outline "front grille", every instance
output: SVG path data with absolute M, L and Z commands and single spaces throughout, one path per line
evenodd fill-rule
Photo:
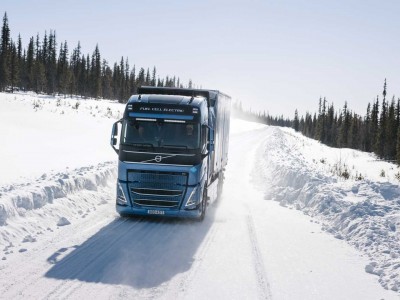
M 131 199 L 134 205 L 142 207 L 154 207 L 174 209 L 179 209 L 181 203 L 185 195 L 188 176 L 188 173 L 165 172 L 143 171 L 128 171 L 128 183 Z
M 142 195 L 148 195 L 167 196 L 178 196 L 182 194 L 182 190 L 171 190 L 155 189 L 137 188 L 133 188 L 132 187 L 131 192 Z

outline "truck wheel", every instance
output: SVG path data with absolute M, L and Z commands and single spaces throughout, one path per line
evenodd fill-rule
M 224 181 L 224 174 L 221 174 L 218 182 L 217 189 L 217 199 L 215 199 L 219 201 L 221 197 Z
M 200 208 L 201 210 L 201 214 L 198 220 L 199 222 L 203 221 L 206 213 L 207 203 L 207 190 L 208 189 L 204 188 L 203 193 L 203 195 Z

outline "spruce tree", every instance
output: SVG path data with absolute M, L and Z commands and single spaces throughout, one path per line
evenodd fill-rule
M 107 62 L 104 58 L 103 60 L 102 67 L 102 75 L 103 73 L 102 80 L 102 89 L 103 97 L 107 99 L 111 99 L 113 98 L 112 89 L 112 71 Z
M 134 65 L 130 73 L 130 95 L 135 94 L 137 93 L 136 82 L 136 69 L 135 65 Z
M 395 112 L 395 101 L 394 96 L 393 98 L 390 105 L 388 109 L 387 121 L 385 130 L 385 134 L 386 140 L 384 146 L 384 157 L 387 159 L 391 160 L 395 160 L 396 158 L 396 146 L 397 132 L 397 128 Z
M 13 42 L 11 44 L 11 50 L 10 69 L 10 78 L 11 92 L 14 92 L 14 88 L 19 85 L 19 69 L 20 65 L 19 64 L 17 48 Z
M 346 100 L 341 116 L 341 125 L 339 129 L 338 142 L 338 146 L 342 148 L 347 147 L 348 145 L 349 135 L 350 125 L 351 125 L 350 121 L 351 116 L 347 106 L 347 102 Z
M 3 19 L 3 23 L 1 33 L 0 57 L 0 91 L 4 91 L 4 90 L 10 83 L 10 65 L 11 51 L 11 47 L 10 30 L 8 24 L 8 20 L 7 13 L 5 13 Z
M 364 124 L 364 130 L 362 138 L 363 142 L 363 146 L 362 150 L 367 151 L 365 152 L 370 152 L 372 151 L 371 144 L 371 107 L 370 103 L 368 103 L 366 117 L 365 115 Z
M 145 78 L 145 85 L 147 86 L 151 85 L 150 72 L 148 67 L 147 70 Z
M 299 126 L 300 124 L 299 122 L 298 111 L 296 108 L 295 113 L 293 124 L 293 127 L 296 132 L 300 131 L 299 130 Z
M 77 47 L 73 50 L 72 55 L 70 60 L 71 76 L 71 88 L 70 93 L 73 94 L 79 94 L 79 82 L 81 70 L 81 46 L 79 40 L 78 43 Z
M 336 128 L 335 115 L 333 103 L 329 106 L 326 118 L 326 144 L 330 145 L 331 146 L 335 146 L 336 137 L 335 139 L 336 132 Z
M 123 102 L 126 103 L 130 96 L 130 71 L 129 60 L 127 56 L 125 63 L 125 67 L 124 82 L 124 89 Z
M 384 158 L 385 157 L 385 153 L 384 148 L 385 150 L 387 123 L 388 115 L 388 112 L 386 100 L 386 78 L 384 84 L 383 96 L 382 107 L 380 116 L 379 120 L 379 124 L 377 138 L 375 145 L 375 152 L 380 158 Z
M 137 79 L 137 87 L 139 87 L 143 85 L 144 85 L 145 81 L 145 72 L 144 68 L 140 68 Z
M 379 99 L 378 95 L 376 101 L 373 105 L 373 106 L 371 114 L 371 150 L 375 152 L 375 146 L 377 142 L 378 133 L 379 127 Z
M 92 96 L 95 98 L 100 98 L 102 94 L 101 89 L 101 59 L 100 52 L 98 46 L 97 44 L 92 55 L 91 70 L 90 74 L 92 90 Z
M 396 149 L 397 155 L 396 153 L 397 164 L 400 165 L 400 127 L 396 128 L 398 129 L 397 132 L 398 132 L 397 135 L 397 145 Z
M 27 89 L 29 90 L 33 90 L 34 88 L 34 46 L 33 37 L 31 37 L 28 46 L 26 62 L 27 85 Z

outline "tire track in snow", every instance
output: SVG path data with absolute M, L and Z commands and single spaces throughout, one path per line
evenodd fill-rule
M 207 222 L 213 222 L 205 240 L 203 242 L 202 246 L 197 253 L 195 257 L 195 261 L 192 266 L 190 270 L 181 280 L 179 284 L 179 288 L 173 298 L 178 299 L 187 299 L 186 295 L 190 289 L 191 283 L 195 278 L 196 275 L 201 267 L 204 260 L 206 256 L 208 251 L 212 245 L 219 229 L 221 223 L 218 223 L 213 220 L 208 219 Z M 214 210 L 216 209 L 214 206 Z M 211 217 L 214 218 L 214 216 Z
M 260 252 L 259 245 L 256 234 L 254 226 L 254 222 L 252 216 L 249 214 L 246 219 L 249 236 L 252 255 L 256 275 L 258 283 L 258 287 L 260 292 L 260 299 L 272 299 L 272 295 L 266 274 L 264 263 Z

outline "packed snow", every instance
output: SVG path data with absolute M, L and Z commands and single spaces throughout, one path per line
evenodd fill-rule
M 129 219 L 119 218 L 114 207 L 117 156 L 109 144 L 112 123 L 121 117 L 124 106 L 114 101 L 22 94 L 0 94 L 0 128 L 4 143 L 0 149 L 0 261 L 1 298 L 102 298 L 218 299 L 399 299 L 400 279 L 400 246 L 398 229 L 400 225 L 400 192 L 397 165 L 377 160 L 374 155 L 348 149 L 333 149 L 302 136 L 292 130 L 232 119 L 229 161 L 222 198 L 216 205 L 210 206 L 205 220 L 201 223 L 179 220 L 135 218 Z M 348 180 L 343 177 L 344 169 L 348 174 Z

